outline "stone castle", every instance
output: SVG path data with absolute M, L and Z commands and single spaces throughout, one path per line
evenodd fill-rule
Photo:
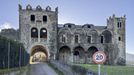
M 126 54 L 125 49 L 126 45 L 125 40 L 125 24 L 126 18 L 125 14 L 123 17 L 116 17 L 115 15 L 111 16 L 107 19 L 107 25 L 105 26 L 96 26 L 92 24 L 77 25 L 70 23 L 62 24 L 58 24 L 58 8 L 55 8 L 54 12 L 49 5 L 44 9 L 40 8 L 42 7 L 38 5 L 36 8 L 31 8 L 33 7 L 29 5 L 28 4 L 24 10 L 20 4 L 19 7 L 19 23 L 20 41 L 23 43 L 25 48 L 30 55 L 31 56 L 32 56 L 37 52 L 44 52 L 44 53 L 46 56 L 46 60 L 58 60 L 67 63 L 93 63 L 92 59 L 92 55 L 97 51 L 103 51 L 106 53 L 107 57 L 105 64 L 125 64 L 126 60 Z

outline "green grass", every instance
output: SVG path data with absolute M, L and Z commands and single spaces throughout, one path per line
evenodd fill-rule
M 10 72 L 20 71 L 20 68 L 22 72 L 24 70 L 28 67 L 26 66 L 23 67 L 19 68 L 18 67 L 16 68 L 10 68 L 9 70 L 7 69 L 0 69 L 0 75 L 3 74 L 12 73 Z
M 101 65 L 101 73 L 107 73 L 107 75 L 134 75 L 134 67 L 122 66 L 111 66 L 105 65 Z M 92 71 L 97 73 L 98 69 L 98 66 L 97 65 L 87 64 L 78 64 L 81 66 Z

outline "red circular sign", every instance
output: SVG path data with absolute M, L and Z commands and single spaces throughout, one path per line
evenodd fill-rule
M 106 56 L 104 52 L 102 51 L 98 51 L 94 53 L 93 56 L 93 61 L 97 64 L 103 64 L 106 60 Z

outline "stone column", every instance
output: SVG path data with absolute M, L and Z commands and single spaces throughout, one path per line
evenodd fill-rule
M 72 51 L 69 57 L 69 62 L 72 63 L 73 63 L 73 53 Z
M 85 62 L 83 63 L 88 63 L 88 60 L 87 62 L 88 59 L 87 60 L 88 57 L 88 52 L 86 50 L 85 55 Z

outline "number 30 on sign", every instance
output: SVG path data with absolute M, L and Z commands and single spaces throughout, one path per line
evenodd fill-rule
M 97 64 L 103 64 L 106 60 L 106 56 L 104 52 L 102 51 L 98 51 L 94 53 L 93 56 L 93 61 Z

